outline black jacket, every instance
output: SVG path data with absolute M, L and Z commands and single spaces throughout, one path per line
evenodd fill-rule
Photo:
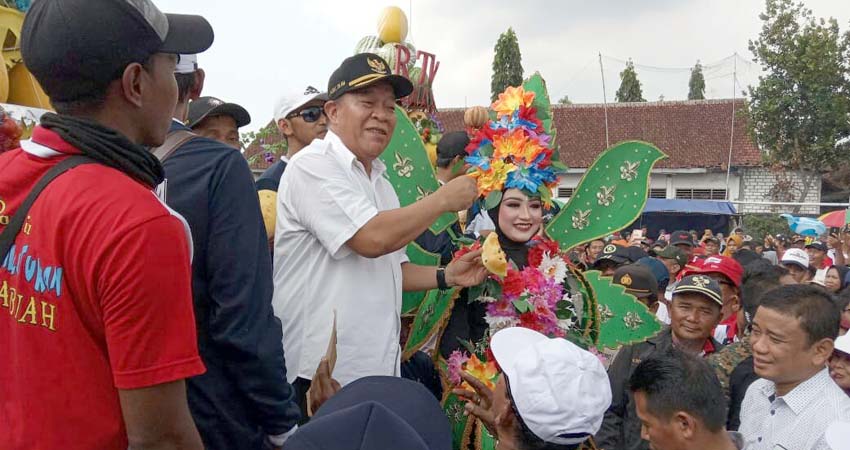
M 743 400 L 750 385 L 759 378 L 754 372 L 753 357 L 750 356 L 739 363 L 735 368 L 730 375 L 730 401 L 728 413 L 727 428 L 730 431 L 737 431 L 740 426 L 740 412 Z
M 613 397 L 611 405 L 606 413 L 600 430 L 595 437 L 597 448 L 607 450 L 649 450 L 649 444 L 641 439 L 641 422 L 636 413 L 634 399 L 628 385 L 631 376 L 635 368 L 639 363 L 657 353 L 667 351 L 672 348 L 672 336 L 671 331 L 668 326 L 660 333 L 644 342 L 621 348 L 608 370 L 608 374 Z M 716 351 L 720 349 L 721 345 L 712 339 Z
M 269 190 L 277 192 L 280 181 L 287 165 L 285 161 L 279 159 L 262 173 L 260 177 L 256 181 L 256 187 L 257 191 L 264 190 Z
M 290 385 L 286 382 L 281 323 L 274 315 L 271 303 L 273 290 L 271 259 L 252 175 L 247 163 L 239 151 L 212 140 L 199 137 L 182 144 L 164 164 L 167 181 L 167 203 L 187 220 L 192 233 L 194 249 L 193 269 L 193 295 L 199 342 L 199 352 L 207 368 L 207 373 L 188 380 L 188 401 L 196 424 L 207 449 L 261 449 L 267 434 L 276 435 L 289 431 L 300 416 Z M 188 128 L 173 122 L 171 130 Z

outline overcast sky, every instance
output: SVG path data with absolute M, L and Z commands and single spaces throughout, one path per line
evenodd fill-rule
M 212 23 L 217 37 L 212 49 L 200 56 L 200 63 L 207 73 L 205 94 L 242 104 L 249 110 L 254 121 L 247 129 L 256 129 L 270 120 L 275 99 L 283 92 L 302 89 L 309 84 L 325 91 L 329 75 L 345 57 L 350 56 L 359 38 L 376 34 L 377 17 L 385 6 L 397 5 L 407 12 L 412 29 L 408 39 L 419 49 L 435 53 L 441 64 L 434 83 L 436 103 L 441 108 L 489 104 L 492 52 L 499 34 L 513 26 L 518 36 L 526 76 L 538 70 L 547 81 L 553 102 L 566 94 L 575 103 L 602 103 L 603 93 L 598 53 L 602 53 L 608 101 L 613 101 L 624 59 L 634 60 L 647 100 L 685 100 L 690 67 L 699 59 L 706 66 L 707 98 L 727 98 L 733 96 L 732 74 L 737 60 L 738 93 L 748 84 L 757 82 L 758 66 L 753 63 L 747 40 L 756 38 L 762 26 L 758 16 L 765 6 L 762 0 L 511 0 L 399 0 L 302 0 L 154 0 L 163 11 L 202 14 Z M 850 0 L 805 0 L 817 17 L 836 17 L 845 32 L 850 22 Z

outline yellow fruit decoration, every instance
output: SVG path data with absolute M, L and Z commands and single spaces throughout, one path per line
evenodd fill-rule
M 39 108 L 49 110 L 53 110 L 48 97 L 34 77 L 22 63 L 18 63 L 9 73 L 9 94 L 7 102 L 13 104 Z
M 378 36 L 383 43 L 401 43 L 406 39 L 408 32 L 408 21 L 404 12 L 398 7 L 395 6 L 385 7 L 381 14 L 378 21 Z
M 498 235 L 495 233 L 490 233 L 485 240 L 482 246 L 482 261 L 485 268 L 492 273 L 501 277 L 505 277 L 507 274 L 507 261 L 505 253 L 501 248 L 498 241 Z

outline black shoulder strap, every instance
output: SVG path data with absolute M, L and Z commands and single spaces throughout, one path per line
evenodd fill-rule
M 94 159 L 81 155 L 75 155 L 65 159 L 57 164 L 46 173 L 34 186 L 7 225 L 0 234 L 0 262 L 2 262 L 13 244 L 25 221 L 31 207 L 39 195 L 47 185 L 60 175 L 77 166 L 84 164 L 97 163 Z

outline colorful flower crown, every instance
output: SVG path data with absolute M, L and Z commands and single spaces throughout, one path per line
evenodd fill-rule
M 558 184 L 558 174 L 563 173 L 567 167 L 551 160 L 554 152 L 551 136 L 546 134 L 543 124 L 538 118 L 536 108 L 532 106 L 536 94 L 521 87 L 508 87 L 491 106 L 496 115 L 496 120 L 490 120 L 474 136 L 467 148 L 466 162 L 473 166 L 469 174 L 477 179 L 479 195 L 484 199 L 494 192 L 501 193 L 502 189 L 515 188 L 520 189 L 529 195 L 540 196 L 547 204 L 551 204 L 552 191 Z

